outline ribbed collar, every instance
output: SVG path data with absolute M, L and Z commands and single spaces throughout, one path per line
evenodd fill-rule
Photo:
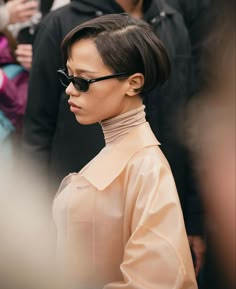
M 144 105 L 143 105 L 138 108 L 127 112 L 117 116 L 101 122 L 102 129 L 104 134 L 104 138 L 107 146 L 117 141 L 122 137 L 128 134 L 131 130 L 140 125 L 146 122 L 144 109 Z

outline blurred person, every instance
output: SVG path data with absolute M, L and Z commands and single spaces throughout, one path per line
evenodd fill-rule
M 37 25 L 41 19 L 41 14 L 39 6 L 40 6 L 40 0 L 7 0 L 4 2 L 6 2 L 5 6 L 10 6 L 10 10 L 11 12 L 15 12 L 16 15 L 22 15 L 22 17 L 16 17 L 15 16 L 14 21 L 8 21 L 8 23 L 6 27 L 11 33 L 14 36 L 18 43 L 32 43 Z
M 2 126 L 1 125 L 2 139 L 3 142 L 3 134 L 7 137 L 7 130 L 9 130 L 9 134 L 13 129 L 19 131 L 22 125 L 22 119 L 25 109 L 28 86 L 28 71 L 30 70 L 32 62 L 32 44 L 17 44 L 17 40 L 6 28 L 0 32 L 0 37 L 1 44 L 0 49 L 1 53 L 0 60 L 0 93 L 1 97 L 0 101 L 1 115 Z M 9 8 L 10 19 L 10 23 L 14 23 L 17 21 L 24 21 L 33 15 L 32 13 L 36 11 L 35 0 L 33 5 L 27 6 L 25 2 L 12 0 L 14 1 L 7 2 L 5 6 Z M 5 125 L 5 132 L 3 128 Z
M 15 52 L 17 57 L 17 61 L 27 70 L 31 70 L 30 69 L 32 65 L 32 56 L 33 58 L 32 51 L 32 43 L 28 44 L 26 43 L 22 43 L 24 44 L 18 44 Z M 61 0 L 49 1 L 41 0 L 41 8 L 43 18 L 50 10 L 54 10 L 59 8 L 60 7 L 69 3 L 69 1 L 67 0 Z
M 173 7 L 183 16 L 184 22 L 187 28 L 191 44 L 192 71 L 191 84 L 191 91 L 188 96 L 188 102 L 197 92 L 201 92 L 204 86 L 204 75 L 206 71 L 205 63 L 202 59 L 202 56 L 204 49 L 207 45 L 210 37 L 210 28 L 214 21 L 216 13 L 213 10 L 213 0 L 166 0 L 167 3 Z M 198 217 L 199 228 L 193 226 L 192 224 L 193 229 L 189 236 L 190 245 L 193 250 L 193 255 L 195 266 L 196 275 L 199 276 L 199 285 L 200 287 L 202 276 L 204 274 L 199 274 L 203 268 L 206 253 L 205 230 L 204 221 Z M 186 177 L 183 181 L 185 182 L 185 190 L 193 197 L 189 198 L 195 203 L 193 207 L 198 208 L 202 205 L 202 201 L 200 189 L 198 185 L 198 181 L 195 177 L 193 170 L 194 165 L 188 153 L 186 151 L 187 159 L 187 170 Z M 180 132 L 181 138 L 184 139 L 185 132 L 183 128 Z
M 20 28 L 29 25 L 28 23 L 31 23 L 32 18 L 37 14 L 39 7 L 39 1 L 17 0 L 3 1 L 1 0 L 0 13 L 0 31 L 7 28 L 15 38 L 17 42 L 22 40 L 21 35 L 18 39 L 18 35 Z M 18 50 L 15 51 L 16 57 L 18 62 L 22 64 L 22 65 L 26 70 L 30 69 L 32 61 L 32 47 L 28 43 L 24 45 L 19 45 Z M 27 37 L 28 41 L 24 40 L 23 42 L 30 42 L 33 40 L 29 40 L 29 37 Z M 17 27 L 16 31 L 13 31 L 16 29 L 13 27 Z
M 15 155 L 15 149 L 19 144 L 19 137 L 21 133 L 23 117 L 25 111 L 27 96 L 29 74 L 17 61 L 15 55 L 16 41 L 9 31 L 5 30 L 0 32 L 0 149 L 0 159 L 2 163 L 14 161 Z
M 51 203 L 43 185 L 44 181 L 39 181 L 38 176 L 35 175 L 35 170 L 29 159 L 23 159 L 21 163 L 16 163 L 13 168 L 9 162 L 0 162 L 0 181 L 1 185 L 0 192 L 0 229 L 1 233 L 0 244 L 0 289 L 66 289 L 64 280 L 57 275 L 55 271 L 55 231 L 51 219 L 50 211 Z M 27 169 L 31 166 L 31 170 Z
M 21 136 L 22 121 L 25 110 L 27 97 L 29 73 L 32 63 L 32 44 L 27 44 L 28 40 L 30 43 L 34 36 L 31 34 L 31 40 L 27 37 L 18 36 L 15 38 L 9 30 L 5 29 L 0 32 L 0 50 L 1 54 L 0 59 L 0 133 L 0 143 L 1 149 L 0 158 L 1 162 L 11 162 L 14 167 L 17 157 L 15 150 Z M 15 3 L 15 1 L 10 1 L 16 4 L 14 8 L 7 2 L 6 7 L 10 7 L 10 11 L 13 15 L 11 23 L 18 20 L 25 22 L 26 18 L 20 16 L 23 9 L 28 17 L 32 16 L 28 10 L 28 6 L 23 2 Z M 42 10 L 46 13 L 45 5 L 43 5 Z M 19 17 L 13 16 L 18 11 L 19 13 Z M 22 44 L 18 44 L 18 41 L 27 42 Z M 42 3 L 49 2 L 47 1 L 42 1 Z M 29 7 L 36 7 L 34 5 Z M 35 14 L 37 10 L 34 9 Z
M 17 40 L 18 43 L 25 43 L 32 44 L 34 39 L 35 33 L 37 29 L 38 24 L 41 20 L 42 19 L 41 6 L 41 0 L 31 0 L 27 2 L 35 2 L 36 8 L 34 12 L 31 17 L 24 21 L 13 23 L 15 24 L 8 24 L 7 28 L 13 35 Z M 8 0 L 11 1 L 13 0 Z
M 223 2 L 216 1 L 214 7 L 217 17 L 211 32 L 210 40 L 204 51 L 204 60 L 208 69 L 204 75 L 205 81 L 204 91 L 200 94 L 196 95 L 189 105 L 188 128 L 187 142 L 193 158 L 195 166 L 195 173 L 198 179 L 200 188 L 201 189 L 207 214 L 207 232 L 208 250 L 205 274 L 206 276 L 206 283 L 204 288 L 215 288 L 219 289 L 224 288 L 230 289 L 236 287 L 236 274 L 235 245 L 236 241 L 235 222 L 235 116 L 235 98 L 236 86 L 235 81 L 236 77 L 235 68 L 235 2 L 231 1 Z
M 38 8 L 37 13 L 33 15 L 29 22 L 22 23 L 24 24 L 19 24 L 18 28 L 16 24 L 17 32 L 17 38 L 19 45 L 22 44 L 28 44 L 27 46 L 27 50 L 23 51 L 26 53 L 30 48 L 29 44 L 33 44 L 36 33 L 37 33 L 38 27 L 43 18 L 52 10 L 58 9 L 60 7 L 71 2 L 68 0 L 32 0 L 38 2 Z
M 72 30 L 63 40 L 62 47 L 65 68 L 58 71 L 60 80 L 69 98 L 70 111 L 74 113 L 77 122 L 83 125 L 97 123 L 101 125 L 106 143 L 105 148 L 78 173 L 71 174 L 64 179 L 54 200 L 53 213 L 57 229 L 57 253 L 72 283 L 68 288 L 109 288 L 156 289 L 161 288 L 192 289 L 197 288 L 196 280 L 180 204 L 173 177 L 167 161 L 158 146 L 159 144 L 146 120 L 141 92 L 151 90 L 157 85 L 161 85 L 167 80 L 169 73 L 169 60 L 163 45 L 147 23 L 122 14 L 113 14 L 99 17 L 81 24 Z
M 0 128 L 0 143 L 1 149 L 0 156 L 1 162 L 10 162 L 14 167 L 16 160 L 16 148 L 19 144 L 19 140 L 21 136 L 22 121 L 25 110 L 28 88 L 29 72 L 32 62 L 32 46 L 29 44 L 23 44 L 17 45 L 24 37 L 19 34 L 12 34 L 12 32 L 17 32 L 21 28 L 33 23 L 34 19 L 38 17 L 39 1 L 19 1 L 8 1 L 2 6 L 4 15 L 7 16 L 8 21 L 3 25 L 8 27 L 0 31 L 0 53 L 1 51 L 0 60 L 0 115 L 1 119 Z M 33 33 L 31 36 L 23 41 L 30 42 L 33 38 Z M 16 31 L 13 27 L 17 27 Z M 7 10 L 4 13 L 4 8 Z
M 35 13 L 36 12 L 38 7 L 38 3 L 36 1 L 20 0 L 15 0 L 7 1 L 6 3 L 2 0 L 0 0 L 0 30 L 6 28 L 8 24 L 14 24 L 16 23 L 28 21 Z
M 210 26 L 214 23 L 216 14 L 213 10 L 213 0 L 166 0 L 167 3 L 173 7 L 183 16 L 184 22 L 187 28 L 191 43 L 192 70 L 191 85 L 191 91 L 188 96 L 188 102 L 197 92 L 201 92 L 204 86 L 204 79 L 203 75 L 206 73 L 205 61 L 202 60 L 202 56 L 204 49 L 208 44 L 209 38 L 211 37 L 210 32 Z M 189 241 L 193 249 L 196 274 L 199 275 L 204 264 L 206 250 L 205 233 L 205 228 L 203 225 L 202 228 L 194 229 L 189 237 Z M 192 200 L 194 200 L 195 208 L 199 207 L 198 203 L 202 204 L 202 201 L 200 189 L 198 182 L 193 171 L 193 167 L 194 165 L 188 153 L 186 151 L 187 159 L 187 172 L 185 180 L 185 186 L 189 195 L 192 195 Z M 180 134 L 184 140 L 184 128 Z M 198 219 L 198 224 L 204 223 Z M 201 282 L 199 278 L 199 285 Z
M 203 233 L 201 203 L 194 189 L 191 192 L 186 180 L 188 171 L 185 149 L 176 132 L 181 130 L 183 116 L 182 112 L 187 98 L 191 95 L 193 88 L 191 84 L 192 72 L 192 54 L 189 34 L 181 14 L 163 0 L 143 1 L 112 0 L 106 1 L 80 0 L 73 0 L 70 4 L 58 9 L 50 14 L 42 21 L 34 43 L 33 56 L 33 65 L 31 71 L 29 90 L 29 97 L 24 125 L 23 142 L 24 152 L 38 164 L 40 164 L 42 173 L 48 176 L 50 186 L 49 190 L 52 197 L 62 178 L 70 172 L 78 171 L 94 157 L 104 146 L 103 134 L 99 124 L 93 124 L 85 127 L 76 123 L 69 111 L 67 98 L 60 85 L 56 71 L 63 63 L 60 52 L 60 45 L 63 38 L 72 28 L 86 20 L 106 14 L 125 12 L 137 18 L 141 18 L 151 25 L 166 47 L 171 65 L 171 74 L 167 83 L 162 87 L 156 87 L 151 93 L 143 93 L 144 102 L 146 106 L 146 116 L 155 135 L 157 135 L 162 144 L 162 148 L 171 166 L 176 183 L 182 206 L 187 230 L 195 259 L 196 274 L 200 271 L 204 252 L 204 246 L 196 246 L 202 244 L 198 237 Z
M 209 34 L 211 25 L 214 23 L 215 17 L 216 15 L 214 11 L 213 6 L 215 0 L 190 0 L 192 1 L 184 0 L 166 0 L 168 4 L 175 8 L 183 17 L 185 23 L 190 37 L 192 54 L 193 64 L 192 81 L 193 89 L 192 93 L 189 97 L 196 94 L 197 92 L 201 91 L 203 84 L 204 80 L 202 76 L 205 70 L 204 64 L 202 61 L 202 55 L 204 48 L 207 44 L 208 40 L 210 36 Z

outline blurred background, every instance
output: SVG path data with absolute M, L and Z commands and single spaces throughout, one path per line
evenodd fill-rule
M 34 41 L 42 20 L 50 11 L 65 5 L 70 1 L 42 1 L 13 0 L 0 2 L 0 160 L 0 289 L 6 289 L 63 288 L 65 280 L 58 280 L 60 276 L 56 273 L 55 256 L 55 231 L 51 218 L 51 205 L 53 197 L 52 193 L 48 193 L 48 181 L 55 182 L 46 175 L 41 173 L 42 167 L 36 166 L 29 156 L 22 154 L 20 149 L 24 119 L 28 96 L 28 87 L 32 66 L 33 52 L 32 45 L 36 45 Z M 184 123 L 177 124 L 184 127 L 184 133 L 181 137 L 184 147 L 188 150 L 192 166 L 193 175 L 204 206 L 204 240 L 206 244 L 206 253 L 204 257 L 204 264 L 199 274 L 198 279 L 200 289 L 231 289 L 236 287 L 235 249 L 236 245 L 235 232 L 236 227 L 235 220 L 235 95 L 236 88 L 235 83 L 236 79 L 235 70 L 235 1 L 222 1 L 216 0 L 211 2 L 210 9 L 202 21 L 200 34 L 205 36 L 198 56 L 200 60 L 196 69 L 200 75 L 197 92 L 190 96 L 184 108 Z M 174 1 L 170 0 L 168 5 L 173 5 L 176 9 L 185 2 L 184 0 Z M 8 90 L 3 89 L 7 84 Z M 192 4 L 191 0 L 185 0 Z

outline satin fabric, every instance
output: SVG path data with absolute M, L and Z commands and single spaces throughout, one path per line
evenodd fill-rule
M 193 266 L 181 209 L 173 177 L 167 161 L 159 148 L 159 144 L 151 130 L 149 124 L 146 122 L 133 129 L 127 134 L 108 145 L 86 166 L 78 173 L 71 174 L 63 180 L 54 201 L 53 214 L 57 229 L 58 237 L 57 251 L 59 260 L 73 282 L 74 288 L 93 288 L 116 289 L 120 288 L 133 289 L 197 289 Z

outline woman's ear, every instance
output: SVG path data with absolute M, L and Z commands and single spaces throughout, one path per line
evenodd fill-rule
M 128 80 L 129 86 L 127 91 L 126 92 L 127 95 L 130 96 L 134 96 L 140 93 L 141 90 L 144 84 L 144 75 L 141 73 L 136 73 L 129 76 Z

